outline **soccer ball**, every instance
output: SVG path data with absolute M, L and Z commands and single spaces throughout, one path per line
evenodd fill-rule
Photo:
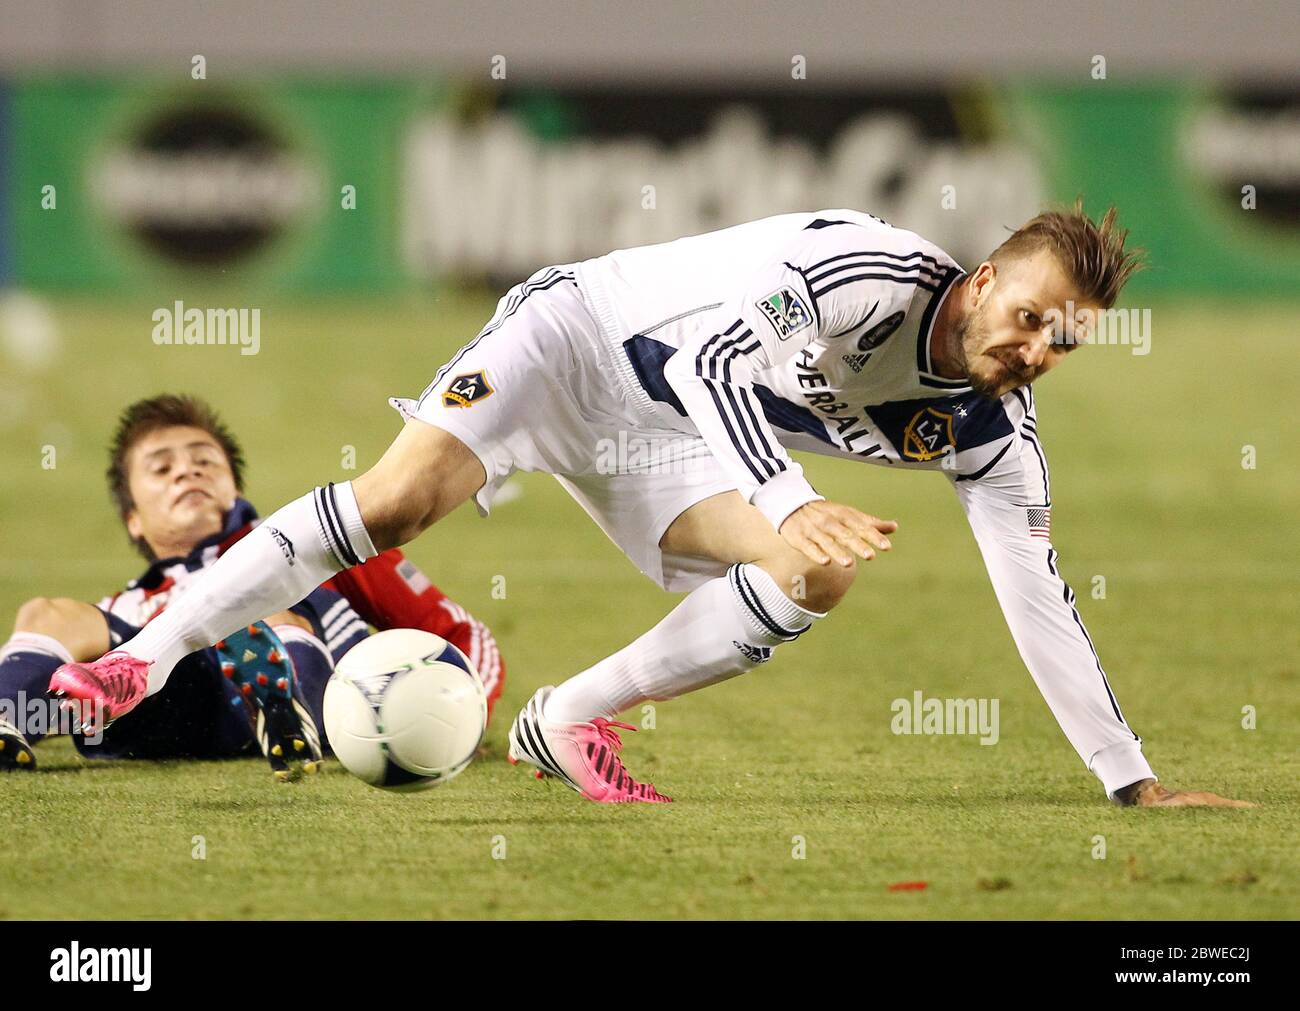
M 486 696 L 480 678 L 469 660 L 461 651 L 437 635 L 417 629 L 392 629 L 376 633 L 349 650 L 337 665 L 324 694 L 324 727 L 334 754 L 353 775 L 378 788 L 407 791 L 423 790 L 443 783 L 460 773 L 472 760 L 484 734 L 487 717 Z

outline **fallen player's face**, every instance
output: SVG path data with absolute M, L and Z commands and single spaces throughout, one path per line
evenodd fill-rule
M 1055 367 L 1089 335 L 1080 321 L 1097 312 L 1100 307 L 1081 298 L 1057 261 L 1048 251 L 1043 251 L 994 272 L 992 279 L 977 293 L 978 305 L 956 324 L 967 375 L 975 391 L 997 399 L 1013 389 L 1028 385 Z
M 133 538 L 143 537 L 160 557 L 187 552 L 197 542 L 221 529 L 224 515 L 234 504 L 237 492 L 228 459 L 213 437 L 201 429 L 185 426 L 178 426 L 156 430 L 143 437 L 131 448 L 128 460 L 128 480 L 135 507 L 127 523 Z

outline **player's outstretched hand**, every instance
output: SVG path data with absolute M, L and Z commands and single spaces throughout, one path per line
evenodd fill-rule
M 787 542 L 817 564 L 826 565 L 832 561 L 846 567 L 852 564 L 854 556 L 867 560 L 874 558 L 876 551 L 889 551 L 892 545 L 886 535 L 898 530 L 898 522 L 876 518 L 845 505 L 820 500 L 807 503 L 789 515 L 781 525 L 779 532 Z
M 1208 791 L 1171 791 L 1152 779 L 1143 780 L 1117 792 L 1117 801 L 1126 806 L 1179 807 L 1184 806 L 1198 806 L 1248 808 L 1257 807 L 1253 802 L 1225 798 Z

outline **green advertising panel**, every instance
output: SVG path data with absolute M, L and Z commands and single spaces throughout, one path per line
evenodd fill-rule
M 857 206 L 924 233 L 965 263 L 979 258 L 1044 203 L 1082 196 L 1094 214 L 1113 202 L 1151 261 L 1130 291 L 1294 295 L 1300 273 L 1300 101 L 1295 93 L 1213 91 L 1182 83 L 976 86 L 880 93 L 860 88 L 816 94 L 730 90 L 667 92 L 601 85 L 562 89 L 394 79 L 141 82 L 115 78 L 47 77 L 17 81 L 11 95 L 13 170 L 8 175 L 13 277 L 33 288 L 131 291 L 176 280 L 257 284 L 262 291 L 308 292 L 359 290 L 478 277 L 518 279 L 537 267 L 810 206 Z
M 286 290 L 354 289 L 392 284 L 399 272 L 396 260 L 397 165 L 407 88 L 390 83 L 289 81 L 228 87 L 202 80 L 177 85 L 96 78 L 44 78 L 17 82 L 12 95 L 13 167 L 9 180 L 15 239 L 13 273 L 25 284 L 39 288 L 132 289 L 178 278 L 257 284 Z
M 1007 124 L 1034 148 L 1055 198 L 1067 202 L 1082 194 L 1092 214 L 1114 203 L 1139 244 L 1149 250 L 1150 268 L 1133 279 L 1131 293 L 1162 291 L 1295 295 L 1300 292 L 1300 164 L 1294 153 L 1300 149 L 1300 101 L 1293 95 L 1237 95 L 1177 85 L 1126 87 L 1102 80 L 1083 87 L 1026 86 L 1008 95 Z

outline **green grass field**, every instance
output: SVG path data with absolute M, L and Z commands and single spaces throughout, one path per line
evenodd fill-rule
M 868 566 L 846 602 L 815 632 L 751 675 L 656 708 L 656 728 L 627 736 L 627 765 L 677 799 L 666 807 L 595 807 L 504 763 L 507 722 L 528 695 L 624 645 L 667 611 L 673 601 L 641 577 L 549 477 L 518 478 L 522 495 L 484 522 L 466 507 L 411 546 L 410 553 L 451 595 L 495 628 L 509 668 L 506 692 L 481 759 L 447 787 L 418 795 L 383 795 L 337 767 L 305 783 L 275 785 L 261 759 L 206 763 L 84 762 L 64 740 L 39 745 L 39 771 L 0 779 L 6 830 L 0 853 L 0 918 L 554 918 L 1290 918 L 1300 913 L 1298 818 L 1300 484 L 1293 405 L 1300 401 L 1299 314 L 1293 306 L 1155 306 L 1153 354 L 1138 358 L 1119 348 L 1084 349 L 1038 389 L 1040 428 L 1052 462 L 1055 544 L 1124 711 L 1164 782 L 1258 800 L 1257 810 L 1120 810 L 1110 805 L 1059 730 L 1016 654 L 957 503 L 938 474 L 902 474 L 816 458 L 805 463 L 822 493 L 903 522 L 891 555 Z M 217 403 L 243 439 L 251 463 L 248 496 L 266 513 L 316 483 L 356 476 L 340 467 L 349 445 L 364 470 L 400 427 L 385 397 L 413 394 L 491 312 L 489 297 L 264 305 L 261 354 L 243 358 L 231 347 L 165 348 L 150 343 L 150 312 L 162 302 L 58 302 L 63 354 L 54 368 L 33 375 L 0 360 L 0 608 L 4 622 L 31 595 L 97 598 L 139 571 L 103 489 L 104 445 L 119 407 L 160 391 L 194 391 Z M 889 703 L 918 689 L 927 695 L 1000 698 L 1001 738 L 893 736 Z M 889 892 L 898 881 L 928 881 L 926 891 Z M 1256 707 L 1257 729 L 1242 729 L 1242 707 Z M 41 468 L 45 445 L 56 447 L 57 467 Z M 506 577 L 506 600 L 491 597 L 496 575 Z M 1244 445 L 1256 447 L 1256 468 L 1242 468 Z M 1090 593 L 1096 575 L 1106 577 L 1105 600 Z M 207 859 L 193 859 L 194 836 L 204 838 Z

